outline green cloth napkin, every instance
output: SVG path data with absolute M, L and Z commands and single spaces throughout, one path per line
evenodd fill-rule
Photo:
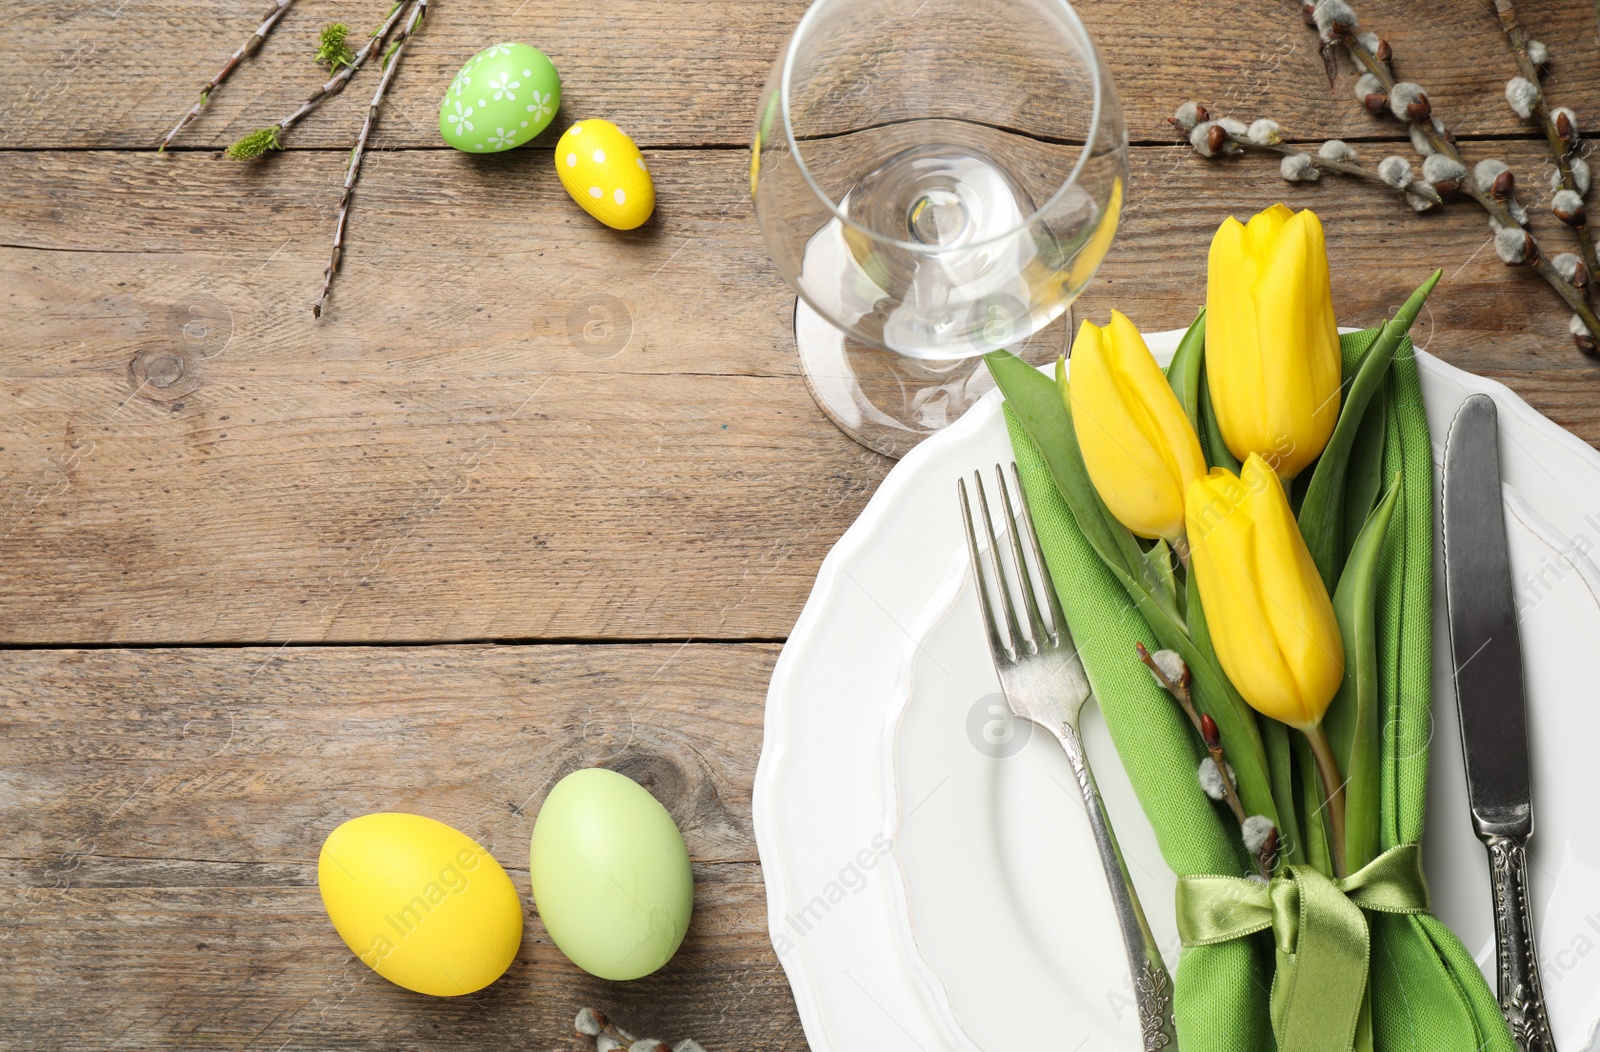
M 1245 874 L 1248 866 L 1232 816 L 1204 795 L 1195 774 L 1204 752 L 1182 712 L 1134 656 L 1134 641 L 1159 649 L 1148 626 L 1079 530 L 1034 443 L 1007 406 L 1007 425 L 1038 533 L 1069 624 L 1115 745 L 1168 865 L 1176 874 Z M 1386 475 L 1401 471 L 1404 488 L 1384 556 L 1378 615 L 1384 706 L 1382 801 L 1383 848 L 1420 840 L 1424 819 L 1431 717 L 1432 564 L 1433 548 L 1432 452 L 1414 353 L 1405 340 L 1388 377 Z M 1455 934 L 1433 916 L 1369 913 L 1374 1033 L 1378 1052 L 1516 1052 L 1507 1027 L 1482 974 Z M 1276 1047 L 1268 1012 L 1274 957 L 1270 931 L 1235 941 L 1185 949 L 1174 982 L 1175 1015 L 1182 1052 L 1270 1052 Z M 1342 336 L 1346 371 L 1378 335 L 1377 329 Z

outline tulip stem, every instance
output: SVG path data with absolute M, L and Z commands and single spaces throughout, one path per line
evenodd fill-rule
M 1318 769 L 1326 798 L 1332 829 L 1331 839 L 1336 877 L 1346 877 L 1345 816 L 1345 794 L 1343 781 L 1331 743 L 1321 722 L 1307 728 L 1300 728 L 1308 741 Z
M 1183 567 L 1187 571 L 1190 565 L 1190 546 L 1185 535 L 1180 534 L 1169 540 L 1169 545 Z

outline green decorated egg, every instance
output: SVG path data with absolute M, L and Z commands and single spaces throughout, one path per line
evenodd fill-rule
M 560 76 L 551 61 L 537 48 L 509 41 L 486 48 L 467 61 L 447 89 L 440 109 L 439 124 L 442 137 L 450 146 L 468 153 L 495 153 L 521 146 L 543 131 L 553 119 L 561 100 Z

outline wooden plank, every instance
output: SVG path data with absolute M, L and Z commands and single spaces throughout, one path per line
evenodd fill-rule
M 6 1011 L 0 1014 L 0 1046 L 36 1049 L 77 1047 L 564 1048 L 572 1014 L 585 1003 L 612 1012 L 623 1023 L 672 1040 L 693 1036 L 711 1048 L 804 1048 L 789 991 L 766 935 L 765 900 L 750 821 L 750 796 L 774 646 L 602 646 L 23 651 L 9 653 L 0 686 L 0 830 L 0 941 L 6 961 Z M 522 950 L 510 973 L 478 996 L 452 1000 L 414 996 L 375 977 L 349 953 L 325 918 L 315 886 L 315 858 L 326 833 L 346 818 L 377 810 L 410 810 L 448 821 L 490 848 L 528 899 L 527 846 L 533 820 L 549 787 L 569 770 L 597 764 L 625 772 L 651 789 L 681 826 L 696 869 L 696 914 L 684 948 L 662 972 L 634 984 L 605 983 L 585 975 L 559 955 L 531 907 Z
M 714 1052 L 743 1048 L 803 1052 L 807 1047 L 789 987 L 766 934 L 764 889 L 756 865 L 696 866 L 697 912 L 679 954 L 658 973 L 631 983 L 611 983 L 587 976 L 563 957 L 530 912 L 519 957 L 497 983 L 466 998 L 430 998 L 408 992 L 378 977 L 349 952 L 328 923 L 315 887 L 179 888 L 80 888 L 39 892 L 0 890 L 0 913 L 21 910 L 25 917 L 5 943 L 6 1011 L 0 1014 L 0 1047 L 35 1050 L 189 1048 L 275 1050 L 580 1050 L 595 1047 L 572 1037 L 572 1018 L 581 1006 L 600 1008 L 641 1037 L 694 1038 Z M 526 871 L 512 875 L 526 893 Z
M 474 646 L 339 648 L 300 647 L 151 650 L 13 651 L 0 682 L 0 714 L 7 722 L 0 751 L 10 828 L 3 851 L 20 883 L 46 885 L 72 855 L 73 884 L 300 884 L 312 882 L 316 850 L 333 826 L 354 815 L 385 809 L 424 812 L 470 833 L 508 865 L 525 868 L 530 822 L 549 787 L 570 771 L 601 763 L 649 785 L 679 822 L 696 862 L 755 862 L 749 797 L 759 748 L 766 683 L 778 648 L 769 644 L 660 646 Z
M 491 160 L 430 151 L 376 154 L 357 200 L 347 265 L 321 324 L 306 310 L 320 279 L 341 157 L 313 150 L 280 157 L 253 175 L 194 154 L 0 153 L 0 245 L 0 281 L 0 405 L 3 409 L 0 639 L 24 642 L 663 638 L 782 638 L 797 615 L 822 556 L 858 513 L 889 466 L 829 427 L 795 374 L 788 291 L 774 273 L 749 209 L 742 159 L 735 151 L 652 151 L 661 192 L 658 219 L 630 235 L 603 231 L 575 210 L 534 150 Z M 1419 340 L 1452 363 L 1502 380 L 1579 437 L 1600 443 L 1595 364 L 1574 351 L 1554 295 L 1533 276 L 1495 261 L 1481 214 L 1469 203 L 1417 218 L 1380 188 L 1332 178 L 1314 186 L 1284 184 L 1269 157 L 1206 163 L 1184 148 L 1136 148 L 1129 210 L 1116 249 L 1079 305 L 1080 318 L 1120 308 L 1149 330 L 1185 325 L 1203 300 L 1204 249 L 1218 221 L 1280 199 L 1316 208 L 1327 223 L 1341 321 L 1373 324 L 1436 265 L 1447 275 L 1418 328 Z M 1495 144 L 1532 188 L 1543 161 L 1535 143 Z M 1539 214 L 1534 226 L 1558 246 L 1567 234 Z
M 547 142 L 574 119 L 604 116 L 650 147 L 748 143 L 760 91 L 772 64 L 807 5 L 803 0 L 613 0 L 601 7 L 540 0 L 502 4 L 456 2 L 434 6 L 393 88 L 375 141 L 380 148 L 443 145 L 437 133 L 438 102 L 455 69 L 476 50 L 502 39 L 521 39 L 547 50 L 564 76 L 564 110 Z M 219 0 L 202 8 L 179 0 L 134 0 L 77 5 L 30 0 L 8 6 L 0 49 L 0 147 L 152 147 L 192 102 L 197 89 L 260 21 L 260 0 Z M 1191 0 L 1085 0 L 1078 9 L 1108 60 L 1135 141 L 1166 141 L 1171 133 L 1163 119 L 1182 101 L 1196 96 L 1226 116 L 1275 118 L 1305 136 L 1395 137 L 1398 125 L 1368 118 L 1353 101 L 1349 68 L 1330 90 L 1314 38 L 1290 0 L 1248 0 L 1224 10 Z M 1432 0 L 1400 0 L 1361 8 L 1394 44 L 1400 75 L 1423 83 L 1450 126 L 1463 136 L 1526 133 L 1503 100 L 1503 84 L 1516 69 L 1488 7 L 1475 6 L 1443 19 Z M 217 148 L 291 110 L 321 78 L 309 58 L 318 26 L 339 18 L 361 28 L 382 18 L 388 1 L 363 7 L 332 0 L 300 0 L 256 58 L 217 93 L 210 110 L 181 140 L 188 147 Z M 1600 112 L 1600 60 L 1593 12 L 1585 5 L 1552 0 L 1522 0 L 1522 20 L 1556 55 L 1551 90 L 1581 115 Z M 293 145 L 347 148 L 353 141 L 374 80 L 363 72 L 346 93 L 294 132 Z

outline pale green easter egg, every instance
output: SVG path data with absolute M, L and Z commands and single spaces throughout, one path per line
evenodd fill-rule
M 637 979 L 656 971 L 672 957 L 684 938 L 693 907 L 693 880 L 685 843 L 669 813 L 650 793 L 629 778 L 608 770 L 593 767 L 567 775 L 551 790 L 535 822 L 530 849 L 530 877 L 535 905 L 553 942 L 574 963 L 595 976 L 616 981 Z
M 444 95 L 439 116 L 440 133 L 448 145 L 468 153 L 496 153 L 523 145 L 544 130 L 553 120 L 561 99 L 560 76 L 551 61 L 538 49 L 518 42 L 499 43 L 476 54 L 463 65 Z

